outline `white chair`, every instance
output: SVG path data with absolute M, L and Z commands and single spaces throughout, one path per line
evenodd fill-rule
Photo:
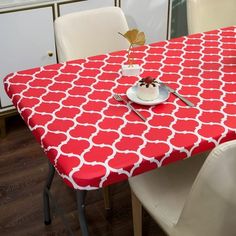
M 236 10 L 236 0 L 186 0 L 187 8 L 187 12 L 188 30 L 190 34 L 212 30 L 223 27 L 231 26 L 236 24 L 236 16 L 235 18 Z
M 54 24 L 55 28 L 56 44 L 58 55 L 59 61 L 62 62 L 70 60 L 103 54 L 128 48 L 129 46 L 128 41 L 123 38 L 118 32 L 125 33 L 128 29 L 128 25 L 126 19 L 122 10 L 118 7 L 105 7 L 96 9 L 78 12 L 65 15 L 60 17 L 56 19 Z
M 133 215 L 135 236 L 140 236 L 142 228 L 141 211 L 142 205 L 169 236 L 235 236 L 236 234 L 236 173 L 236 139 L 222 144 L 216 147 L 208 156 L 201 168 L 201 163 L 206 159 L 198 156 L 192 157 L 186 160 L 177 162 L 153 171 L 129 179 L 129 181 L 132 192 Z M 199 157 L 202 161 L 198 161 Z

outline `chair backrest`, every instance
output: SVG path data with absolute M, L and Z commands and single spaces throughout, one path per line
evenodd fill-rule
M 228 142 L 222 144 L 217 147 L 210 153 L 202 167 L 193 185 L 177 224 L 175 228 L 175 233 L 172 235 L 179 236 L 220 236 L 224 235 L 231 236 L 236 236 L 236 160 L 236 140 Z
M 236 10 L 236 0 L 187 0 L 186 5 L 187 3 L 187 12 L 188 30 L 190 34 L 207 31 L 223 27 L 231 26 L 236 24 L 236 16 L 235 18 Z
M 125 33 L 128 29 L 128 25 L 126 19 L 122 10 L 118 7 L 105 7 L 96 9 L 78 12 L 65 15 L 60 17 L 55 20 L 55 29 L 56 43 L 59 61 L 62 62 L 70 60 L 92 56 L 120 50 L 128 48 L 129 44 L 118 32 Z

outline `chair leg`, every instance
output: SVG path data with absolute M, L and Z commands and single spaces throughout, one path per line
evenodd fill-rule
M 134 191 L 131 191 L 132 205 L 133 222 L 133 224 L 134 236 L 142 236 L 142 205 L 138 198 L 136 196 L 133 192 Z
M 5 119 L 6 118 L 2 117 L 0 119 L 0 137 L 3 138 L 6 136 L 6 128 Z
M 110 189 L 107 185 L 107 187 L 103 187 L 102 189 L 104 201 L 105 208 L 106 210 L 110 210 L 111 209 L 110 194 Z

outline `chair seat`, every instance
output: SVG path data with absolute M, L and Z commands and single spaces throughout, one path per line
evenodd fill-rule
M 178 220 L 184 205 L 186 198 L 197 175 L 208 153 L 204 153 L 202 154 L 196 155 L 183 161 L 181 161 L 168 165 L 138 176 L 130 178 L 129 181 L 131 188 L 144 207 L 154 219 L 154 220 L 158 221 L 160 225 L 166 233 L 170 234 Z

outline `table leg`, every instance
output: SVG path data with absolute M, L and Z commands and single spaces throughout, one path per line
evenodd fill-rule
M 102 189 L 104 201 L 105 208 L 106 212 L 105 210 L 105 216 L 107 220 L 111 220 L 110 219 L 112 215 L 112 210 L 110 198 L 111 198 L 110 194 L 111 196 L 110 190 L 110 186 L 105 186 L 107 187 L 103 187 Z
M 105 209 L 107 210 L 111 210 L 111 206 L 110 195 L 110 190 L 109 186 L 105 186 L 107 187 L 103 187 L 102 189 L 104 201 Z
M 49 170 L 48 177 L 46 183 L 44 187 L 43 195 L 44 211 L 44 221 L 45 225 L 47 225 L 51 224 L 50 207 L 49 196 L 49 192 L 53 179 L 55 173 L 55 169 L 53 165 L 49 162 Z
M 0 119 L 0 137 L 3 138 L 6 136 L 6 128 L 5 119 L 6 118 L 2 117 Z
M 78 207 L 79 219 L 81 231 L 83 236 L 89 236 L 87 223 L 85 215 L 85 199 L 87 191 L 85 190 L 76 190 L 77 206 Z
M 55 173 L 55 169 L 53 165 L 49 162 L 49 171 L 48 176 L 44 189 L 43 193 L 44 211 L 44 223 L 47 225 L 51 223 L 50 208 L 49 196 L 49 192 L 53 179 Z M 87 191 L 85 190 L 76 190 L 77 205 L 78 207 L 79 219 L 81 230 L 83 236 L 89 236 L 86 218 L 85 215 L 85 199 Z

